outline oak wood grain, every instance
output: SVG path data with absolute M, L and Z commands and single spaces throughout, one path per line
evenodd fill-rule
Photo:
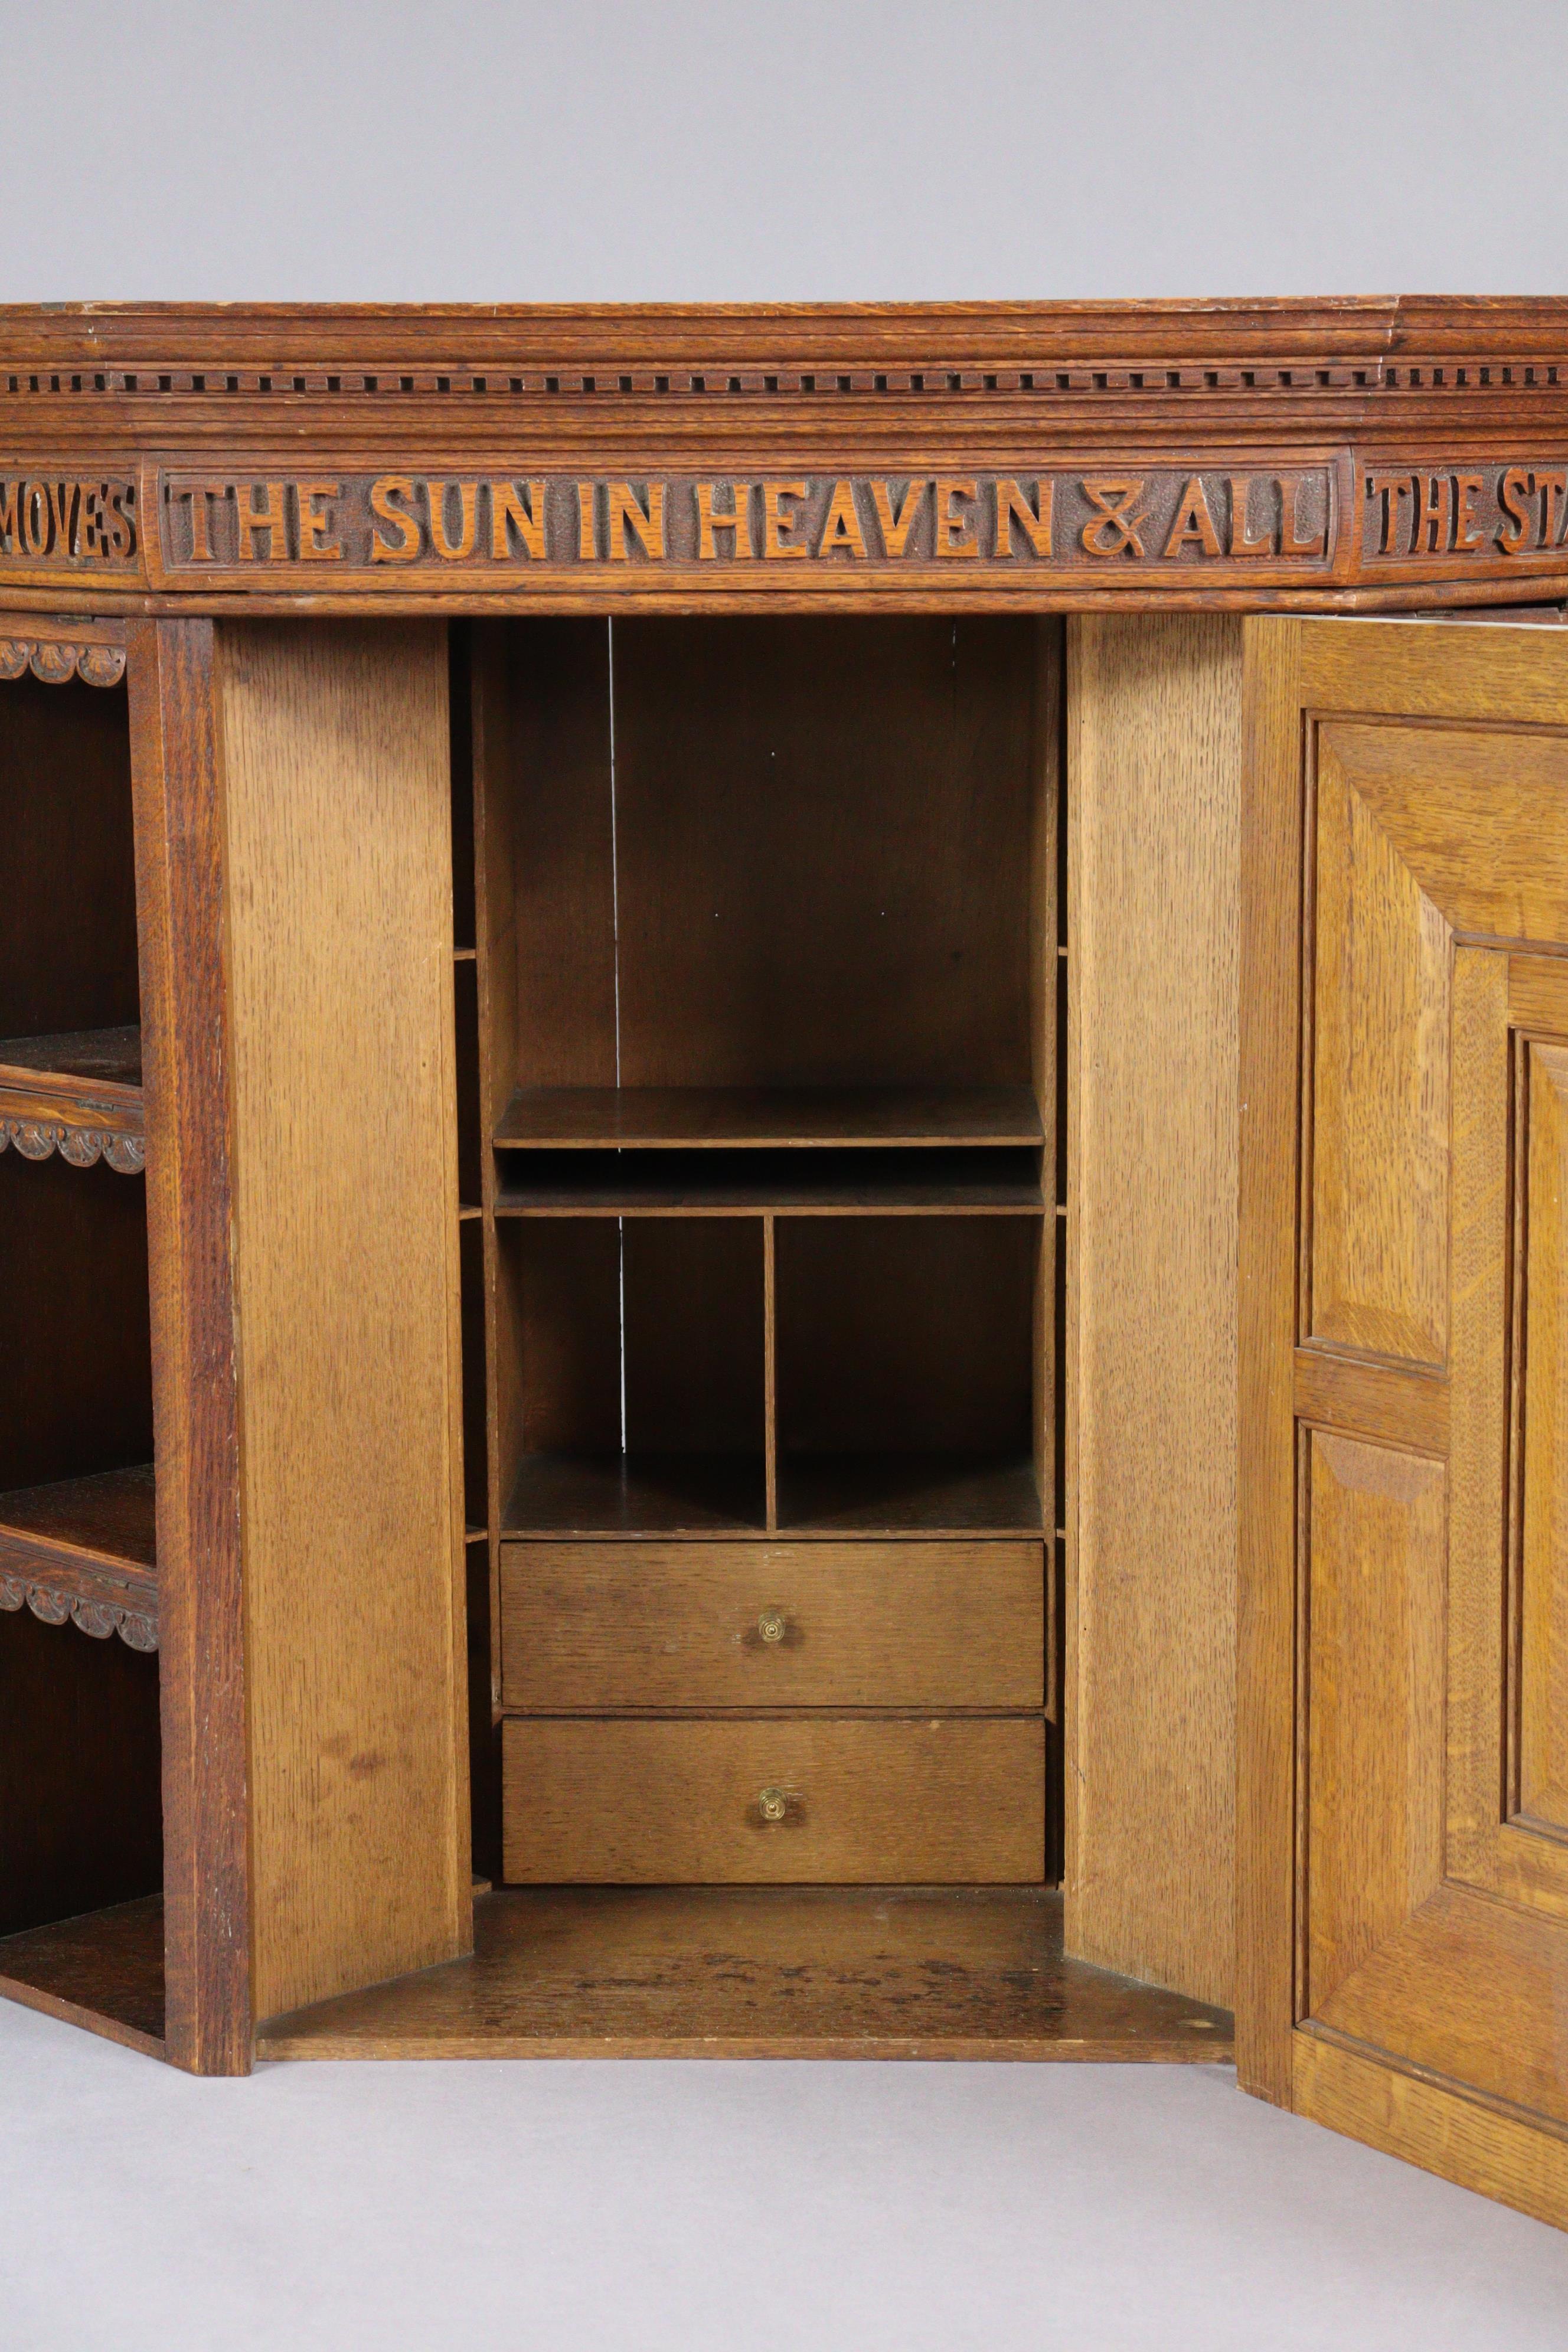
M 1297 1925 L 1297 1445 L 1292 1381 L 1298 1327 L 1301 1099 L 1299 1055 L 1279 1048 L 1301 1034 L 1304 788 L 1300 678 L 1300 629 L 1293 621 L 1253 621 L 1244 630 L 1238 1213 L 1238 1525 L 1236 1981 L 1237 2062 L 1241 2086 L 1282 2106 L 1291 2104 Z
M 1039 1543 L 805 1544 L 775 1541 L 745 1545 L 509 1544 L 502 1552 L 503 1704 L 533 1712 L 738 1706 L 1039 1707 L 1043 1703 L 1045 1570 Z
M 1404 1367 L 1340 1356 L 1312 1346 L 1295 1350 L 1294 1407 L 1297 1419 L 1305 1423 L 1352 1433 L 1373 1434 L 1413 1451 L 1446 1455 L 1449 1439 L 1450 1393 L 1447 1379 Z
M 476 1901 L 474 1957 L 274 2021 L 258 2043 L 265 2057 L 676 2056 L 1213 2061 L 1229 2054 L 1228 2015 L 1063 1958 L 1060 1895 L 1036 1888 L 889 1888 L 510 1889 Z
M 225 824 L 211 625 L 198 621 L 132 624 L 127 628 L 145 1108 L 152 1154 L 145 1186 L 157 1499 L 168 2056 L 195 2073 L 243 2074 L 251 2063 L 250 1870 L 240 1516 L 238 1402 L 233 1277 L 229 1011 L 225 927 Z
M 163 1897 L 155 1893 L 0 1939 L 0 1989 L 5 1996 L 153 2056 L 165 2056 L 164 1924 Z
M 35 1578 L 49 1589 L 100 1605 L 132 1609 L 155 1638 L 158 1615 L 154 1473 L 151 1465 L 0 1494 L 0 1577 Z
M 1041 1720 L 1018 1716 L 948 1718 L 596 1719 L 508 1717 L 503 1727 L 503 1844 L 505 1874 L 511 1883 L 1038 1883 L 1044 1876 L 1044 1755 Z
M 1268 1956 L 1242 1986 L 1243 2080 L 1479 2188 L 1542 2210 L 1568 2119 L 1557 2015 L 1568 1907 L 1563 1845 L 1549 1819 L 1514 1812 L 1524 1748 L 1525 1633 L 1554 1620 L 1558 1573 L 1552 1524 L 1557 1127 L 1551 1035 L 1566 1000 L 1554 964 L 1568 942 L 1568 886 L 1560 775 L 1568 677 L 1553 632 L 1532 663 L 1530 631 L 1465 629 L 1450 666 L 1442 632 L 1320 624 L 1255 629 L 1258 764 L 1249 786 L 1260 826 L 1273 817 L 1276 860 L 1249 862 L 1259 952 L 1247 979 L 1268 992 L 1265 942 L 1280 967 L 1292 923 L 1302 923 L 1308 1020 L 1279 998 L 1247 1014 L 1247 1078 L 1270 1114 L 1244 1160 L 1243 1270 L 1262 1269 L 1267 1291 L 1244 1323 L 1244 1460 L 1259 1482 L 1247 1513 L 1244 1592 L 1258 1612 L 1243 1784 L 1251 1799 L 1250 1878 Z M 1362 1367 L 1298 1344 L 1284 1250 L 1295 1150 L 1315 1155 L 1325 1131 L 1325 1099 L 1358 1164 L 1331 1201 L 1362 1304 L 1405 1321 L 1342 1335 L 1373 1351 Z M 1299 1192 L 1298 1246 L 1316 1256 L 1324 1197 L 1310 1181 Z M 1357 1024 L 1363 1041 L 1346 1055 L 1310 1050 L 1328 998 L 1328 1025 Z M 1317 858 L 1316 889 L 1301 890 L 1289 852 L 1292 815 Z M 1299 1451 L 1285 1409 L 1292 1382 L 1310 1429 Z M 1446 1376 L 1374 1360 L 1441 1353 Z M 1292 1748 L 1303 1838 L 1290 1853 Z M 1300 1459 L 1310 1478 L 1297 1512 L 1288 1475 Z M 1300 1955 L 1293 1971 L 1284 1932 L 1295 1910 Z M 1291 1675 L 1286 1633 L 1294 1619 L 1300 1643 Z M 1310 1081 L 1291 1114 L 1302 1058 Z
M 1040 1145 L 1044 1139 L 1040 1110 L 1030 1087 L 904 1086 L 890 1083 L 818 1087 L 639 1087 L 601 1089 L 540 1087 L 518 1091 L 494 1131 L 498 1147 L 562 1149 L 574 1146 L 753 1148 L 956 1145 Z
M 1240 628 L 1224 620 L 1079 618 L 1068 623 L 1069 1011 L 1068 1607 L 1066 1728 L 1068 1948 L 1077 1955 L 1217 2002 L 1231 1998 L 1236 1543 L 1236 1153 L 1238 843 L 1241 766 Z M 1150 1770 L 1148 1695 L 1159 1689 L 1163 1769 Z
M 235 1255 L 239 1347 L 256 2012 L 260 2015 L 458 1953 L 469 1940 L 469 1893 L 458 1251 L 446 644 L 441 631 L 260 625 L 226 633 L 220 646 L 235 1152 Z
M 833 604 L 943 614 L 953 604 L 1065 607 L 1537 602 L 1561 586 L 1564 563 L 1531 480 L 1562 467 L 1560 304 L 1398 298 L 1322 303 L 353 309 L 342 306 L 12 306 L 0 318 L 6 442 L 68 501 L 108 488 L 137 521 L 110 555 L 15 545 L 5 594 L 16 611 L 79 609 L 86 573 L 99 614 L 192 598 L 209 612 L 301 604 L 326 614 L 370 595 L 403 613 L 438 611 L 466 594 L 500 608 L 604 611 L 608 596 L 686 611 Z M 808 563 L 643 560 L 663 550 L 670 477 L 693 536 L 700 482 L 721 516 L 736 499 L 777 514 L 787 464 L 811 475 L 824 543 Z M 523 517 L 542 473 L 554 478 L 564 550 L 489 563 L 497 511 Z M 420 510 L 409 562 L 368 561 L 366 502 L 373 480 L 407 486 Z M 288 513 L 285 561 L 234 561 L 235 478 Z M 591 581 L 579 577 L 574 488 L 593 467 L 601 541 L 609 507 L 622 520 Z M 872 510 L 904 504 L 911 475 L 923 496 L 918 554 Z M 192 561 L 198 505 L 205 524 L 223 514 L 224 562 Z M 353 553 L 335 531 L 350 488 L 363 520 Z M 448 484 L 470 529 L 435 530 Z M 1031 453 L 1022 481 L 986 468 Z M 827 545 L 827 514 L 858 520 Z M 1054 488 L 1057 524 L 1040 529 Z
M 1385 2054 L 1362 2052 L 1321 2030 L 1294 2037 L 1294 2103 L 1299 2112 L 1405 2160 L 1558 2227 L 1568 2228 L 1568 2137 L 1545 2134 L 1497 2105 L 1388 2062 Z
M 1316 739 L 1310 1277 L 1309 1333 L 1327 1345 L 1440 1366 L 1447 1356 L 1448 1047 L 1451 927 L 1383 824 L 1386 793 L 1371 800 L 1362 788 L 1374 731 L 1323 723 Z
M 1310 1736 L 1307 1767 L 1308 1973 L 1302 1999 L 1313 2013 L 1324 2014 L 1334 1992 L 1439 1885 L 1444 1866 L 1442 1754 L 1446 1473 L 1444 1464 L 1347 1438 L 1313 1432 L 1309 1444 L 1310 1584 L 1308 1589 Z

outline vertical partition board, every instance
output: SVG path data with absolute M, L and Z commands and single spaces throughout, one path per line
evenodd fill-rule
M 251 1831 L 254 2012 L 259 2018 L 458 1955 L 471 1943 L 460 1449 L 461 1401 L 447 656 L 441 627 L 314 622 L 226 625 L 217 642 L 226 853 L 236 1274 Z
M 211 621 L 132 622 L 128 638 L 142 1048 L 149 1156 L 145 1179 L 158 1556 L 167 2054 L 198 2074 L 243 2074 L 251 2064 L 250 1901 L 237 1401 L 234 1288 L 224 828 Z
M 1241 623 L 1224 615 L 1075 616 L 1068 636 L 1069 1013 L 1068 1652 L 1066 1676 L 1068 1948 L 1077 1956 L 1221 2006 L 1232 2000 L 1236 1625 L 1237 902 L 1241 746 Z

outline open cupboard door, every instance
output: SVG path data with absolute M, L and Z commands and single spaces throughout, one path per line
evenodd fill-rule
M 1568 2227 L 1568 628 L 1267 618 L 1247 623 L 1241 1007 L 1241 1522 L 1238 2067 L 1246 2088 L 1530 2212 Z

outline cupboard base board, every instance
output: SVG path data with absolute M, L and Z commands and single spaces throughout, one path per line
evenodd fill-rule
M 258 2033 L 258 2059 L 660 2056 L 1227 2062 L 1233 2054 L 1230 2014 L 1063 1958 L 1061 1896 L 1053 1889 L 703 1888 L 507 1889 L 476 1901 L 474 1955 L 272 2021 Z
M 155 1895 L 0 1938 L 0 1995 L 153 2055 L 164 2055 L 163 1902 Z

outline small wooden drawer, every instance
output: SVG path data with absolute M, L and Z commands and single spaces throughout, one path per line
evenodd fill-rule
M 1045 1731 L 1039 1717 L 973 1717 L 965 1719 L 509 1719 L 503 1726 L 503 1862 L 510 1883 L 686 1884 L 729 1883 L 1038 1884 L 1044 1875 Z
M 1033 1541 L 872 1543 L 517 1543 L 501 1547 L 502 1696 L 506 1707 L 541 1713 L 679 1707 L 827 1706 L 1034 1708 L 1044 1704 L 1044 1547 Z

